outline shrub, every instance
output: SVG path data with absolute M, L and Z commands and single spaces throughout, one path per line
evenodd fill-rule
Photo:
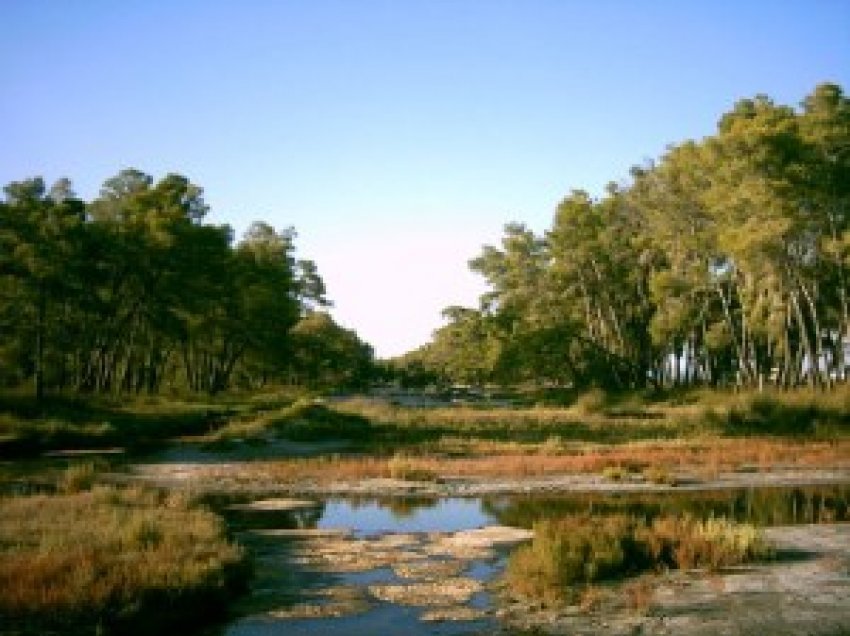
M 586 515 L 556 519 L 545 519 L 534 525 L 534 541 L 516 549 L 509 560 L 505 576 L 509 588 L 514 594 L 549 604 L 577 599 L 587 586 L 598 581 L 617 578 L 651 569 L 707 567 L 713 569 L 767 557 L 770 553 L 759 532 L 751 526 L 718 519 L 699 521 L 689 517 L 662 517 L 649 524 L 644 520 L 623 515 L 597 518 Z M 632 596 L 636 609 L 642 609 L 649 602 L 642 588 L 637 587 L 625 590 Z
M 627 571 L 641 559 L 634 538 L 634 520 L 624 516 L 613 516 L 600 519 L 587 516 L 558 519 L 545 519 L 535 524 L 533 543 L 518 548 L 511 556 L 506 573 L 508 586 L 521 596 L 534 598 L 549 603 L 570 599 L 586 584 L 616 576 Z

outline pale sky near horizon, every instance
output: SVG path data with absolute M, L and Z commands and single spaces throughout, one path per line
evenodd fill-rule
M 83 199 L 94 198 L 102 181 L 131 165 L 158 178 L 177 171 L 204 188 L 212 222 L 231 224 L 240 235 L 254 219 L 298 230 L 298 255 L 315 260 L 328 288 L 336 319 L 372 344 L 380 356 L 396 355 L 426 342 L 441 320 L 440 309 L 452 304 L 475 306 L 484 284 L 465 267 L 485 243 L 497 243 L 504 223 L 521 220 L 537 231 L 547 228 L 558 201 L 574 187 L 600 194 L 605 183 L 626 179 L 629 167 L 661 154 L 667 144 L 711 134 L 720 115 L 741 98 L 764 92 L 780 103 L 796 105 L 820 82 L 833 81 L 850 91 L 850 3 L 845 0 L 706 1 L 554 0 L 258 0 L 226 1 L 4 0 L 0 5 L 0 184 L 40 174 L 50 181 L 67 175 Z

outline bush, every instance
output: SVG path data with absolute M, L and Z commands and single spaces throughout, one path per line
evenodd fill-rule
M 768 557 L 771 553 L 757 529 L 745 524 L 738 524 L 722 519 L 696 520 L 690 517 L 662 517 L 649 524 L 644 520 L 622 515 L 601 518 L 581 515 L 557 519 L 545 519 L 535 524 L 533 542 L 516 549 L 510 558 L 505 576 L 509 589 L 516 595 L 549 604 L 576 600 L 587 586 L 602 580 L 613 579 L 653 569 L 706 567 L 714 569 Z
M 622 574 L 640 564 L 642 558 L 635 541 L 635 521 L 625 516 L 613 516 L 600 519 L 588 516 L 579 516 L 560 519 L 545 519 L 535 524 L 533 542 L 517 549 L 510 558 L 506 574 L 509 587 L 520 595 L 551 603 L 572 598 L 585 585 Z

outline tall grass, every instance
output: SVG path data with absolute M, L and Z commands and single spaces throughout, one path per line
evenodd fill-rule
M 29 396 L 6 391 L 0 392 L 0 457 L 24 457 L 58 449 L 124 447 L 130 450 L 147 450 L 161 445 L 176 437 L 205 435 L 223 426 L 229 421 L 288 406 L 295 400 L 293 391 L 277 390 L 250 394 L 227 394 L 214 398 L 185 395 L 135 396 L 107 397 L 51 396 L 39 403 Z
M 214 514 L 194 507 L 180 495 L 167 495 L 148 490 L 96 487 L 92 490 L 52 496 L 45 495 L 0 499 L 0 614 L 5 625 L 25 634 L 56 630 L 69 633 L 131 633 L 202 622 L 219 612 L 223 600 L 244 582 L 246 571 L 244 551 L 226 539 L 223 525 Z
M 263 442 L 275 436 L 298 441 L 315 441 L 331 439 L 366 439 L 370 432 L 370 425 L 367 419 L 357 414 L 336 410 L 307 397 L 296 400 L 290 404 L 263 411 L 250 412 L 230 419 L 225 425 L 199 439 L 203 443 L 213 446 L 227 445 L 235 441 L 246 442 Z
M 509 589 L 514 595 L 548 604 L 577 600 L 587 587 L 600 581 L 619 578 L 653 569 L 706 567 L 714 569 L 768 557 L 771 552 L 757 530 L 749 525 L 714 519 L 700 521 L 690 517 L 660 517 L 650 523 L 635 517 L 616 515 L 599 518 L 587 514 L 555 519 L 543 519 L 534 525 L 534 539 L 530 544 L 516 548 L 510 559 L 504 576 Z

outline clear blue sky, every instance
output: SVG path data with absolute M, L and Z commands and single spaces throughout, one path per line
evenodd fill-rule
M 134 166 L 158 177 L 178 171 L 205 188 L 213 222 L 229 222 L 240 234 L 253 219 L 297 228 L 300 255 L 314 259 L 326 281 L 337 319 L 373 344 L 380 355 L 397 354 L 427 341 L 446 304 L 474 305 L 483 285 L 465 266 L 484 243 L 498 241 L 503 223 L 519 219 L 539 231 L 548 226 L 557 200 L 577 186 L 598 194 L 606 182 L 626 178 L 629 166 L 659 155 L 668 143 L 712 134 L 717 118 L 738 99 L 764 92 L 782 103 L 796 104 L 821 81 L 834 81 L 850 91 L 850 3 L 845 0 L 702 1 L 384 0 L 170 0 L 4 0 L 0 5 L 0 183 L 32 176 L 71 177 L 80 196 L 94 198 L 102 182 L 125 167 Z

